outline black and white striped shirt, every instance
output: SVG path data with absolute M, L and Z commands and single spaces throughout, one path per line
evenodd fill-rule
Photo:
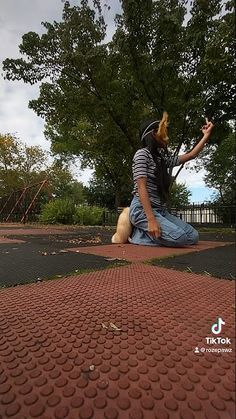
M 160 210 L 164 206 L 161 200 L 160 196 L 158 196 L 157 185 L 155 173 L 156 169 L 156 165 L 154 161 L 150 151 L 146 148 L 142 148 L 137 151 L 134 156 L 132 165 L 133 177 L 134 184 L 133 195 L 139 197 L 138 190 L 137 179 L 143 177 L 147 177 L 147 189 L 149 196 L 150 201 L 152 206 Z M 167 168 L 171 171 L 174 166 L 180 165 L 179 159 L 178 155 L 168 155 L 164 154 L 163 157 L 165 161 Z

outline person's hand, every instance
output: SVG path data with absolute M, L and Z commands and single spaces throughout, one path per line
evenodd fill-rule
M 148 220 L 148 232 L 152 237 L 157 238 L 161 237 L 161 228 L 159 223 L 154 216 L 152 219 Z
M 212 131 L 214 126 L 213 123 L 206 118 L 206 122 L 204 126 L 201 129 L 202 132 L 204 136 L 205 136 L 209 137 Z

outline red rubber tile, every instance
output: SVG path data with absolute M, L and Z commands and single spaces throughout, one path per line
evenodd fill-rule
M 73 248 L 67 249 L 67 251 L 70 251 L 82 253 L 87 253 L 113 258 L 119 258 L 134 262 L 139 262 L 155 258 L 159 258 L 176 255 L 189 253 L 204 250 L 221 246 L 224 246 L 229 243 L 201 241 L 196 245 L 183 248 L 176 248 L 158 247 L 144 246 L 129 244 L 116 244 L 97 246 Z
M 155 419 L 160 418 L 181 419 L 228 419 L 234 417 L 234 396 L 233 353 L 194 353 L 194 348 L 205 346 L 205 336 L 211 336 L 211 326 L 220 315 L 226 321 L 221 337 L 233 337 L 233 320 L 234 283 L 220 279 L 173 271 L 153 266 L 133 264 L 127 266 L 58 280 L 0 290 L 0 418 L 34 418 L 47 419 L 73 418 L 85 419 L 94 418 Z

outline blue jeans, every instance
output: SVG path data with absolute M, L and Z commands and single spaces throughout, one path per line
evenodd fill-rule
M 153 209 L 154 214 L 161 227 L 161 237 L 157 238 L 152 237 L 148 232 L 148 223 L 143 207 L 138 198 L 135 196 L 132 201 L 130 207 L 130 220 L 133 227 L 133 231 L 129 241 L 134 244 L 153 246 L 180 247 L 196 244 L 198 241 L 199 237 L 198 233 L 191 225 L 172 215 L 165 209 L 158 211 L 154 208 Z

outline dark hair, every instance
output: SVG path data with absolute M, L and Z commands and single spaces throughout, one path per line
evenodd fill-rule
M 161 152 L 160 151 L 160 147 L 158 143 L 151 132 L 146 135 L 142 138 L 142 137 L 145 132 L 145 130 L 149 131 L 154 129 L 158 129 L 159 123 L 156 119 L 151 119 L 146 121 L 141 125 L 139 130 L 140 140 L 142 139 L 142 147 L 147 148 L 150 152 L 156 165 L 156 169 L 155 174 L 156 178 L 157 190 L 162 202 L 168 202 L 169 198 L 169 190 L 171 182 L 171 178 L 168 172 L 165 160 Z M 167 148 L 164 152 L 168 153 Z M 150 125 L 150 129 L 148 128 Z

